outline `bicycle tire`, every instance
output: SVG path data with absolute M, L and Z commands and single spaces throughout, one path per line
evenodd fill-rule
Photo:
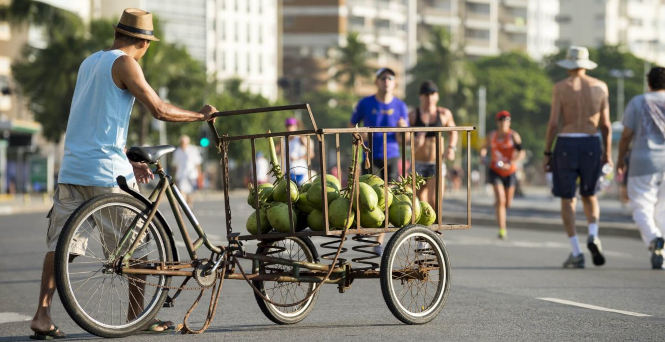
M 295 307 L 291 306 L 287 307 L 280 307 L 267 302 L 259 295 L 254 292 L 254 296 L 259 307 L 266 317 L 275 323 L 282 325 L 293 324 L 300 322 L 311 312 L 318 297 L 318 290 L 308 301 Z M 317 262 L 318 260 L 316 249 L 310 239 L 306 237 L 290 237 L 283 239 L 274 241 L 270 243 L 270 247 L 258 247 L 256 254 L 267 255 L 276 244 L 285 243 L 291 241 L 300 249 L 304 252 L 304 258 L 297 259 L 298 261 Z M 286 293 L 296 293 L 293 289 L 298 287 L 307 286 L 308 288 L 302 298 L 282 299 L 286 302 L 295 302 L 301 300 L 312 292 L 317 285 L 313 283 L 290 283 L 291 287 Z M 276 300 L 273 291 L 267 291 L 269 283 L 285 284 L 281 282 L 255 281 L 252 283 L 265 296 L 272 300 Z M 261 262 L 255 262 L 253 266 L 253 273 L 266 273 L 266 265 Z M 270 255 L 293 260 L 291 252 L 289 255 L 269 254 Z M 289 266 L 279 265 L 286 268 Z
M 81 205 L 69 218 L 60 235 L 55 255 L 55 269 L 57 290 L 63 305 L 70 316 L 80 327 L 92 334 L 102 337 L 122 337 L 144 329 L 150 325 L 166 299 L 168 290 L 161 286 L 170 286 L 171 276 L 146 276 L 147 280 L 143 280 L 160 286 L 152 286 L 137 280 L 130 280 L 129 276 L 118 273 L 109 263 L 110 246 L 116 250 L 118 239 L 134 221 L 138 222 L 146 217 L 148 210 L 146 205 L 133 197 L 122 194 L 106 194 L 92 198 Z M 169 236 L 159 220 L 153 218 L 144 238 L 133 254 L 137 257 L 131 260 L 136 263 L 159 262 L 172 262 L 173 258 Z M 133 314 L 135 318 L 129 320 L 129 310 L 138 310 L 139 301 L 143 302 L 141 311 Z M 98 312 L 94 312 L 94 307 L 87 304 L 94 298 L 99 298 L 97 305 Z M 123 248 L 128 248 L 137 236 L 132 236 Z M 81 239 L 82 235 L 86 237 L 85 247 L 81 251 Z M 90 274 L 89 278 L 77 279 L 79 274 Z M 134 284 L 135 291 L 130 294 L 129 287 L 130 282 Z M 137 232 L 142 224 L 133 224 Z M 88 293 L 95 291 L 86 299 L 85 289 Z M 102 309 L 102 301 L 108 304 Z M 106 318 L 110 309 L 110 319 Z M 128 313 L 123 318 L 123 310 Z M 119 315 L 114 317 L 116 310 Z
M 449 292 L 450 282 L 450 265 L 447 251 L 443 242 L 438 235 L 424 226 L 414 225 L 402 228 L 394 234 L 388 243 L 382 257 L 380 272 L 380 280 L 383 297 L 388 307 L 395 317 L 406 324 L 424 324 L 435 318 L 444 307 Z M 427 296 L 428 291 L 421 290 L 430 283 L 430 276 L 436 284 L 431 298 L 413 298 L 415 296 Z M 405 290 L 397 291 L 401 285 Z M 410 293 L 412 298 L 405 298 Z M 402 265 L 402 261 L 410 264 Z M 414 286 L 417 287 L 417 291 L 413 291 Z M 400 296 L 401 291 L 406 294 Z

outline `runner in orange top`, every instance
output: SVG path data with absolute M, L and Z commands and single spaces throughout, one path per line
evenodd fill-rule
M 490 151 L 488 181 L 493 187 L 495 198 L 495 207 L 499 231 L 498 237 L 503 240 L 506 236 L 506 210 L 510 207 L 515 191 L 516 178 L 515 174 L 517 169 L 516 162 L 523 158 L 524 154 L 521 147 L 521 138 L 518 133 L 510 129 L 511 114 L 506 110 L 496 113 L 497 130 L 491 132 L 486 140 L 485 146 L 481 150 L 481 158 L 485 158 Z

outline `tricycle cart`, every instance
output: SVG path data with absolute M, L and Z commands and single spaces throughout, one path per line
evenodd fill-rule
M 129 335 L 148 326 L 162 306 L 172 306 L 182 290 L 199 290 L 200 294 L 188 312 L 179 328 L 184 333 L 200 333 L 206 330 L 213 319 L 224 279 L 245 280 L 252 288 L 259 307 L 268 318 L 279 324 L 291 324 L 303 320 L 312 309 L 322 284 L 337 284 L 340 293 L 348 290 L 355 279 L 379 278 L 384 299 L 393 314 L 405 324 L 429 323 L 443 309 L 449 290 L 451 275 L 449 258 L 441 236 L 442 230 L 471 228 L 469 181 L 467 176 L 467 224 L 445 224 L 441 213 L 442 151 L 442 133 L 450 131 L 464 131 L 469 142 L 472 127 L 366 128 L 319 129 L 308 104 L 218 112 L 213 115 L 221 120 L 229 116 L 301 109 L 308 114 L 313 129 L 236 136 L 220 135 L 212 122 L 208 122 L 221 155 L 227 244 L 223 246 L 213 245 L 170 177 L 161 166 L 159 158 L 174 150 L 174 146 L 132 147 L 127 153 L 130 160 L 152 164 L 160 180 L 148 198 L 131 189 L 122 177 L 117 181 L 126 194 L 101 195 L 83 204 L 70 218 L 61 235 L 56 252 L 56 268 L 58 292 L 68 313 L 82 328 L 97 336 L 116 337 Z M 231 222 L 228 149 L 230 144 L 247 140 L 251 147 L 251 170 L 254 190 L 258 195 L 256 152 L 257 139 L 282 138 L 284 155 L 289 155 L 289 136 L 307 137 L 306 142 L 315 145 L 319 165 L 308 165 L 308 175 L 319 174 L 321 183 L 327 183 L 327 144 L 335 144 L 336 170 L 342 170 L 341 141 L 351 139 L 353 148 L 347 182 L 342 193 L 349 200 L 343 227 L 331 223 L 329 218 L 331 203 L 327 186 L 320 185 L 321 230 L 317 231 L 297 224 L 295 201 L 289 194 L 281 205 L 288 207 L 288 224 L 281 232 L 260 230 L 251 235 L 234 231 Z M 365 154 L 365 165 L 371 167 L 372 158 L 366 157 L 373 147 L 386 149 L 388 133 L 401 135 L 402 169 L 406 170 L 407 143 L 414 152 L 414 135 L 418 132 L 436 132 L 436 147 L 436 220 L 429 226 L 419 225 L 415 214 L 399 228 L 390 223 L 391 210 L 388 201 L 390 184 L 386 181 L 378 188 L 384 191 L 382 211 L 385 219 L 380 226 L 362 227 L 360 190 L 361 154 Z M 166 194 L 190 258 L 181 258 L 178 253 L 172 231 L 158 208 Z M 203 327 L 192 328 L 187 318 L 208 289 L 212 293 L 209 308 Z M 403 177 L 402 186 L 410 185 L 409 203 L 415 208 L 418 176 Z M 394 232 L 381 256 L 373 250 L 376 245 L 373 235 Z M 255 227 L 263 227 L 260 198 L 257 194 L 253 199 Z M 276 182 L 283 180 L 290 190 L 290 158 L 284 158 L 284 172 Z M 345 242 L 350 235 L 354 241 L 351 250 L 360 256 L 347 260 Z M 372 146 L 376 138 L 364 142 L 364 134 L 382 135 L 383 146 Z M 183 212 L 198 235 L 196 239 L 191 238 L 184 223 Z M 326 238 L 320 247 L 325 253 L 320 256 L 310 237 Z M 258 246 L 254 253 L 245 249 L 243 241 L 257 240 Z M 252 260 L 251 269 L 244 269 L 239 260 Z M 470 171 L 470 147 L 467 143 L 466 166 Z M 170 282 L 177 276 L 185 279 L 176 287 Z M 209 257 L 198 255 L 202 246 L 209 251 Z M 383 170 L 383 180 L 388 179 L 387 170 Z M 414 154 L 410 153 L 410 162 L 414 166 Z

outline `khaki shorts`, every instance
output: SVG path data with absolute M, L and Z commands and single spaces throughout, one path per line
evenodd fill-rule
M 58 184 L 53 197 L 53 206 L 47 216 L 49 220 L 46 243 L 49 251 L 55 251 L 58 242 L 59 236 L 70 215 L 82 204 L 89 199 L 102 194 L 119 193 L 124 193 L 119 187 L 105 187 L 87 186 L 67 184 Z M 71 254 L 85 255 L 88 237 L 86 236 L 78 236 L 74 238 L 76 246 L 71 247 Z M 107 249 L 111 246 L 115 247 L 117 238 L 121 234 L 112 230 L 103 228 L 103 235 L 100 239 L 110 246 L 104 247 Z M 138 186 L 135 182 L 128 185 L 133 189 L 138 191 Z M 111 226 L 103 222 L 96 222 L 102 227 Z

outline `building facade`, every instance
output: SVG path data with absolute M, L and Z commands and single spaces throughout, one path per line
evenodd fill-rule
M 560 12 L 557 18 L 560 28 L 560 38 L 557 44 L 561 49 L 571 45 L 598 46 L 605 44 L 625 46 L 629 51 L 639 57 L 661 65 L 665 65 L 665 10 L 665 1 L 661 0 L 560 0 Z

